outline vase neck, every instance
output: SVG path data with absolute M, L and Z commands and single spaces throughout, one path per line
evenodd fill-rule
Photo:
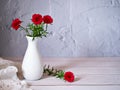
M 28 43 L 37 43 L 39 39 L 37 38 L 36 37 L 33 41 L 33 37 L 26 36 Z

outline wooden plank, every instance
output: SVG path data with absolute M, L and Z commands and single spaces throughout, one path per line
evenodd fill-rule
M 93 66 L 100 67 L 120 67 L 120 60 L 118 61 L 110 60 L 112 61 L 103 61 L 89 60 L 83 60 L 85 61 L 77 60 L 66 60 L 68 61 L 64 60 L 66 61 L 62 60 L 57 60 L 59 61 L 55 60 L 48 60 L 50 61 L 47 60 L 42 61 L 44 62 L 44 64 L 50 65 L 60 68 L 64 68 L 68 67 L 66 68 L 73 67 L 95 67 Z
M 95 67 L 93 66 L 100 67 L 120 67 L 120 57 L 103 57 L 99 58 L 101 57 L 97 57 L 91 58 L 92 57 L 88 58 L 87 57 L 85 58 L 42 58 L 43 63 L 48 65 L 48 64 L 62 68 L 60 67 L 64 68 L 62 67 Z M 6 57 L 4 58 L 10 60 L 14 61 L 18 61 L 22 62 L 22 58 L 14 58 L 10 57 L 12 58 L 8 57 Z
M 31 88 L 34 90 L 120 90 L 120 86 L 32 86 Z
M 65 61 L 70 61 L 68 60 L 72 61 L 70 60 L 75 61 L 85 61 L 83 60 L 90 61 L 107 61 L 112 62 L 110 61 L 114 62 L 112 61 L 117 62 L 115 61 L 120 62 L 120 57 L 86 57 L 72 58 L 43 58 L 45 57 L 41 58 L 46 61 L 46 60 L 50 61 L 53 60 L 62 61 L 60 60 Z M 23 57 L 3 57 L 3 58 L 15 61 L 17 60 L 18 62 L 19 60 L 22 61 Z
M 62 70 L 69 71 L 70 71 L 74 72 L 75 75 L 80 75 L 87 74 L 85 75 L 90 74 L 97 74 L 102 75 L 100 74 L 107 75 L 116 75 L 114 74 L 119 75 L 120 75 L 120 67 L 74 67 L 70 68 L 62 68 Z M 61 68 L 60 67 L 60 69 L 61 69 Z
M 29 85 L 34 85 L 38 86 L 47 85 L 51 86 L 52 85 L 59 85 L 57 86 L 62 85 L 120 85 L 120 75 L 88 75 L 84 74 L 86 75 L 80 75 L 76 76 L 76 80 L 72 83 L 66 82 L 62 80 L 58 79 L 54 77 L 45 77 L 40 80 L 36 81 L 27 81 Z

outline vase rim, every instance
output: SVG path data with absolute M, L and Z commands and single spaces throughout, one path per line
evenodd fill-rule
M 27 39 L 31 39 L 32 40 L 34 41 L 35 40 L 38 40 L 39 38 L 40 37 L 36 37 L 33 39 L 33 37 L 27 36 L 26 37 Z

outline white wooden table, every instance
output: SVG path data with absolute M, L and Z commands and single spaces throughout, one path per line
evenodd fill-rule
M 34 89 L 32 90 L 120 90 L 120 57 L 105 57 L 103 58 L 73 58 L 67 59 L 69 58 L 64 59 L 60 59 L 56 58 L 52 59 L 49 58 L 43 59 L 43 63 L 49 65 L 53 66 L 57 69 L 62 69 L 66 71 L 71 71 L 75 73 L 76 79 L 73 83 L 69 83 L 62 80 L 58 79 L 54 77 L 44 77 L 40 80 L 36 81 L 27 81 L 29 85 Z
M 76 78 L 75 82 L 71 83 L 66 82 L 62 80 L 58 79 L 54 77 L 44 77 L 40 80 L 36 81 L 28 81 L 29 85 L 35 90 L 120 90 L 120 57 L 112 58 L 108 57 L 110 58 L 82 58 L 64 59 L 45 59 L 43 60 L 44 64 L 47 64 L 53 66 L 58 69 L 62 69 L 66 71 L 71 71 L 75 73 Z

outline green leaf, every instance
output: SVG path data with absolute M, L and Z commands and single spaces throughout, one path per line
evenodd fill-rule
M 36 37 L 41 37 L 39 38 L 46 37 L 48 33 L 47 30 L 47 24 L 43 23 L 39 24 L 41 25 L 36 25 L 32 23 L 29 23 L 27 26 L 27 28 L 23 28 L 23 27 L 20 29 L 24 29 L 27 33 L 28 36 L 33 37 L 33 41 L 35 38 Z M 44 27 L 44 26 L 46 26 L 46 31 Z
M 56 77 L 62 79 L 64 78 L 64 71 L 61 70 L 57 72 Z

